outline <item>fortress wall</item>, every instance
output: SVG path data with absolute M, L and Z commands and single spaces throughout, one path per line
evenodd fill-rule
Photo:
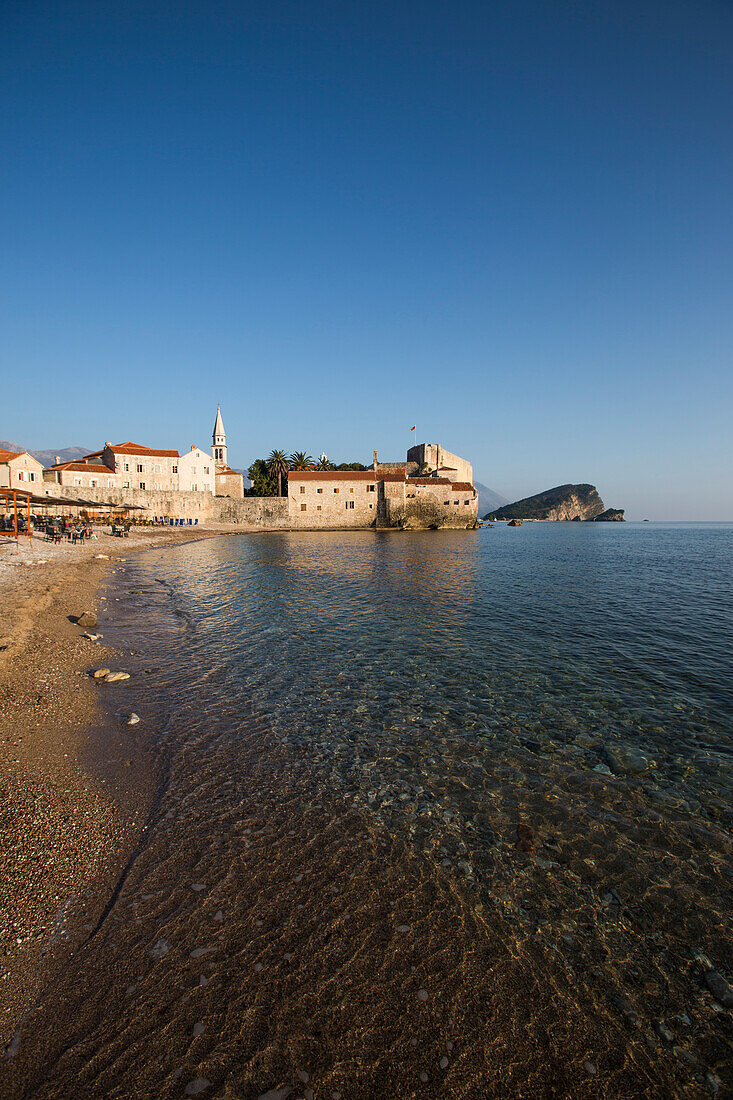
M 224 497 L 218 497 L 213 500 L 212 520 L 218 522 L 260 528 L 290 529 L 290 523 L 287 497 L 246 497 L 239 499 Z

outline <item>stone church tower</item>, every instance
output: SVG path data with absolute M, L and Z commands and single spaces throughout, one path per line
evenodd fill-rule
M 224 466 L 228 466 L 226 436 L 219 405 L 218 407 L 213 433 L 213 442 L 212 455 L 215 462 Z

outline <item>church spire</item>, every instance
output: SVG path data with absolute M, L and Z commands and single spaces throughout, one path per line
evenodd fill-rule
M 213 442 L 212 455 L 215 462 L 227 466 L 227 452 L 226 435 L 221 414 L 220 407 L 217 405 L 217 413 L 213 433 Z

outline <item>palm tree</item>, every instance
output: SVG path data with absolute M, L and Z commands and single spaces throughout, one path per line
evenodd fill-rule
M 290 457 L 290 468 L 295 471 L 302 471 L 314 469 L 314 462 L 313 457 L 304 452 L 295 452 Z
M 278 487 L 278 496 L 282 496 L 282 482 L 283 476 L 286 476 L 291 463 L 283 450 L 273 450 L 268 459 L 268 471 L 273 478 L 277 477 Z
M 328 471 L 333 469 L 333 465 L 328 459 L 326 455 L 322 455 L 319 460 L 316 469 L 320 471 Z

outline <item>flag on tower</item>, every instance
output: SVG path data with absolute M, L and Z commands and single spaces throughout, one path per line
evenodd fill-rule
M 410 430 L 411 432 L 416 430 L 416 426 L 412 426 Z

